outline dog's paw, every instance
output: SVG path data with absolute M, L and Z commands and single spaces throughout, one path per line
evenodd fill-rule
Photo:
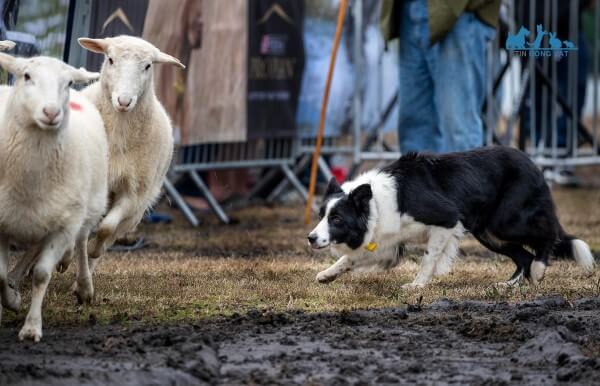
M 530 274 L 530 280 L 533 285 L 537 285 L 540 284 L 543 279 L 545 274 L 546 266 L 543 262 L 539 261 L 534 261 L 531 263 Z
M 325 271 L 321 271 L 323 272 L 318 273 L 316 277 L 317 282 L 324 284 L 329 283 L 333 281 L 337 278 L 337 275 L 334 275 L 329 273 Z

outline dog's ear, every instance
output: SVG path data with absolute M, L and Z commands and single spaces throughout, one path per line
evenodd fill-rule
M 343 192 L 335 177 L 332 177 L 329 182 L 325 193 L 325 197 L 329 197 L 329 196 L 334 194 L 343 193 Z
M 370 184 L 362 184 L 350 192 L 349 197 L 350 200 L 360 212 L 368 208 L 369 208 L 369 203 L 373 196 L 372 191 Z

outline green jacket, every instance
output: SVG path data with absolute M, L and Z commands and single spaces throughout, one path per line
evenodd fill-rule
M 431 45 L 442 39 L 453 27 L 458 18 L 465 12 L 474 12 L 481 21 L 495 28 L 498 26 L 498 20 L 500 4 L 500 0 L 428 0 L 430 40 Z M 399 37 L 399 22 L 398 17 L 399 13 L 397 7 L 402 6 L 402 0 L 383 0 L 381 12 L 381 26 L 383 35 L 386 42 Z

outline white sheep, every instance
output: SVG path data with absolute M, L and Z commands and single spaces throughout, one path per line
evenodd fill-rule
M 82 38 L 78 40 L 81 46 L 93 52 L 104 54 L 105 58 L 101 71 L 100 81 L 89 86 L 82 91 L 97 107 L 104 121 L 110 147 L 109 184 L 109 210 L 99 226 L 95 238 L 90 242 L 91 271 L 96 266 L 98 259 L 117 238 L 134 229 L 142 219 L 145 212 L 154 204 L 158 197 L 172 158 L 173 150 L 173 132 L 170 120 L 154 91 L 153 68 L 154 63 L 169 63 L 185 68 L 179 60 L 163 52 L 145 40 L 129 36 L 121 36 L 112 38 L 100 39 Z
M 87 82 L 98 78 L 99 74 L 76 69 L 56 59 L 45 57 L 26 59 L 0 54 L 0 66 L 17 77 L 15 85 L 9 89 L 0 114 L 0 288 L 3 306 L 15 310 L 20 307 L 20 294 L 8 285 L 7 273 L 9 246 L 11 241 L 30 246 L 37 256 L 32 272 L 32 302 L 24 325 L 19 334 L 19 340 L 31 339 L 37 342 L 42 338 L 42 303 L 54 268 L 64 255 L 75 249 L 78 255 L 78 296 L 85 301 L 91 300 L 93 289 L 88 265 L 87 250 L 88 236 L 101 219 L 107 205 L 108 145 L 102 119 L 95 106 L 79 93 L 69 88 L 75 82 Z

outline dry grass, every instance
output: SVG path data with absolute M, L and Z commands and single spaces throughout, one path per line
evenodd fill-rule
M 289 208 L 249 208 L 234 214 L 241 220 L 239 225 L 221 226 L 208 214 L 204 224 L 194 231 L 178 216 L 174 224 L 144 226 L 141 230 L 151 242 L 150 248 L 131 254 L 110 254 L 103 260 L 95 277 L 96 303 L 90 306 L 78 307 L 68 288 L 74 277 L 73 268 L 65 275 L 54 275 L 44 308 L 45 323 L 52 325 L 98 321 L 102 323 L 132 320 L 169 321 L 190 320 L 224 314 L 239 313 L 256 308 L 276 310 L 300 309 L 310 311 L 335 311 L 344 309 L 401 306 L 406 304 L 429 303 L 441 298 L 515 302 L 558 293 L 569 299 L 600 295 L 600 271 L 588 276 L 572 262 L 555 261 L 543 283 L 536 288 L 526 285 L 516 288 L 502 288 L 492 284 L 507 279 L 515 268 L 510 260 L 490 254 L 470 238 L 463 242 L 462 249 L 465 255 L 456 265 L 450 275 L 437 279 L 427 289 L 406 291 L 400 285 L 412 280 L 418 268 L 419 250 L 411 251 L 399 267 L 385 274 L 348 275 L 329 285 L 320 285 L 314 281 L 316 273 L 332 262 L 326 253 L 315 253 L 306 246 L 305 238 L 308 228 L 301 224 L 301 206 Z M 554 192 L 562 221 L 566 229 L 589 242 L 596 255 L 600 250 L 600 190 L 559 190 Z M 26 313 L 25 309 L 16 315 L 5 312 L 5 320 L 14 323 L 23 319 Z M 25 288 L 25 305 L 30 302 Z

